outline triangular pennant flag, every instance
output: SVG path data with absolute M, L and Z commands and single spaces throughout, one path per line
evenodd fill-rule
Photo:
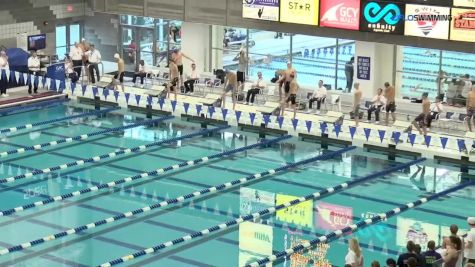
M 103 95 L 105 100 L 107 100 L 107 98 L 109 95 L 109 89 L 105 88 L 103 90 Z
M 32 82 L 31 76 L 33 75 L 27 75 L 26 80 L 26 85 L 30 86 Z
M 198 116 L 201 114 L 202 110 L 202 105 L 196 105 L 195 108 L 196 106 L 196 111 Z
M 47 82 L 45 77 L 41 76 L 40 79 L 41 77 L 41 82 L 43 90 L 45 87 L 46 89 L 47 84 L 46 86 L 46 82 Z
M 326 130 L 328 126 L 326 122 L 320 122 L 320 128 L 322 136 L 324 133 L 325 135 Z
M 240 111 L 235 111 L 236 121 L 239 123 L 242 112 Z
M 165 104 L 165 99 L 163 98 L 159 98 L 158 101 L 159 106 L 161 110 L 163 110 L 164 102 Z
M 23 73 L 22 78 L 23 76 L 23 82 L 25 82 L 28 78 L 28 74 L 27 73 Z
M 137 94 L 135 94 L 135 98 L 137 106 L 139 106 L 140 101 L 141 99 L 141 95 Z
M 364 128 L 364 131 L 367 142 L 368 141 L 371 133 L 371 129 L 369 128 Z
M 349 126 L 350 135 L 352 140 L 354 139 L 354 136 L 356 132 L 356 127 L 352 126 Z
M 61 91 L 65 90 L 66 89 L 66 85 L 65 80 L 60 80 L 59 89 Z
M 228 109 L 222 108 L 221 110 L 222 112 L 223 120 L 226 121 L 226 118 L 228 113 Z
M 379 135 L 381 143 L 383 142 L 385 137 L 386 131 L 384 130 L 378 130 Z
M 22 79 L 21 75 L 22 77 L 21 73 L 17 72 L 15 72 L 15 76 L 16 80 L 15 80 L 18 85 L 20 84 L 20 79 Z
M 208 106 L 208 111 L 210 118 L 212 118 L 215 111 L 215 110 L 214 106 Z
M 153 101 L 153 100 L 151 95 L 148 95 L 146 99 L 148 107 L 149 106 L 151 106 Z
M 267 127 L 269 122 L 270 122 L 270 115 L 266 114 L 267 115 L 263 115 L 263 120 L 265 127 Z
M 87 85 L 82 85 L 82 96 L 84 96 L 87 89 Z
M 426 135 L 425 138 L 425 143 L 427 147 L 429 147 L 431 142 L 431 136 Z
M 297 119 L 293 119 L 291 120 L 294 130 L 295 131 L 298 125 L 299 120 Z
M 445 149 L 448 141 L 448 138 L 446 137 L 440 137 L 441 144 L 443 149 Z
M 185 103 L 183 104 L 184 108 L 185 114 L 188 114 L 188 112 L 190 104 L 189 103 Z
M 9 78 L 10 76 L 9 82 L 15 84 L 13 83 L 17 83 L 16 82 L 15 72 L 14 71 L 11 71 L 10 74 Z
M 118 102 L 119 92 L 120 91 L 114 90 L 114 97 L 116 102 Z
M 306 121 L 306 127 L 309 134 L 312 128 L 312 121 Z
M 249 113 L 249 117 L 252 125 L 254 125 L 254 121 L 255 119 L 256 113 L 251 113 L 253 112 Z
M 396 145 L 399 143 L 401 135 L 401 132 L 393 132 L 392 137 L 394 140 Z
M 53 91 L 56 91 L 56 83 L 49 78 L 47 78 L 47 85 L 49 85 L 49 89 Z
M 277 121 L 280 129 L 282 129 L 284 118 L 285 117 L 280 116 L 278 118 L 277 116 Z
M 335 123 L 334 126 L 334 130 L 337 138 L 338 138 L 340 133 L 341 133 L 341 126 L 343 125 Z
M 3 68 L 1 71 L 0 79 L 5 81 L 6 82 L 8 81 L 7 74 L 5 70 Z
M 70 86 L 71 90 L 71 94 L 74 95 L 74 92 L 76 88 L 76 83 L 71 82 L 71 88 Z
M 56 91 L 60 91 L 60 85 L 61 81 L 59 80 L 54 80 L 55 82 L 54 81 L 55 85 L 55 89 Z
M 98 88 L 96 87 L 92 87 L 93 96 L 95 97 L 96 96 L 98 92 Z
M 130 93 L 124 93 L 124 95 L 127 105 L 129 103 L 130 95 Z
M 176 108 L 177 102 L 178 101 L 172 100 L 171 103 L 173 113 L 174 112 Z
M 411 145 L 414 146 L 415 141 L 416 137 L 416 135 L 414 134 L 409 134 L 408 137 L 409 140 Z
M 460 152 L 464 150 L 465 148 L 466 150 L 465 140 L 463 139 L 457 139 L 457 141 L 458 147 Z
M 39 83 L 39 77 L 38 76 L 34 76 L 34 86 L 37 87 L 38 87 Z
M 9 82 L 10 79 L 10 70 L 5 70 L 6 74 L 6 77 Z
M 26 74 L 20 74 L 19 77 L 18 81 L 18 85 L 23 86 L 25 85 L 25 80 L 30 80 L 30 83 L 27 84 L 30 84 L 31 83 L 31 79 L 28 79 L 29 77 L 28 78 Z

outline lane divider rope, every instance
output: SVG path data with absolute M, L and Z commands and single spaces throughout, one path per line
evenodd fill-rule
M 23 250 L 30 247 L 39 245 L 50 241 L 68 236 L 73 234 L 77 234 L 93 228 L 111 223 L 140 214 L 146 213 L 158 208 L 179 204 L 186 200 L 191 199 L 209 194 L 216 194 L 222 191 L 238 185 L 243 185 L 255 180 L 263 179 L 266 176 L 292 169 L 302 165 L 321 160 L 327 160 L 356 148 L 355 146 L 352 146 L 297 162 L 289 164 L 273 169 L 269 170 L 236 180 L 208 188 L 175 198 L 166 200 L 155 204 L 124 213 L 111 217 L 77 227 L 28 242 L 0 250 L 0 256 L 14 252 Z M 204 163 L 209 160 L 206 156 L 201 159 Z M 100 190 L 98 186 L 91 188 L 95 191 Z M 124 178 L 125 182 L 129 181 L 133 178 Z M 189 164 L 193 165 L 192 160 Z M 108 186 L 105 183 L 103 187 Z M 146 177 L 147 173 L 142 176 Z M 173 168 L 178 165 L 174 165 Z
M 214 128 L 210 130 L 205 130 L 185 135 L 179 137 L 173 138 L 131 148 L 117 150 L 114 152 L 109 153 L 75 161 L 51 167 L 46 168 L 41 170 L 35 170 L 31 172 L 18 175 L 1 179 L 0 180 L 0 184 L 11 183 L 23 179 L 30 179 L 37 175 L 50 173 L 51 172 L 60 170 L 64 170 L 72 167 L 85 165 L 86 164 L 91 164 L 99 162 L 105 159 L 112 158 L 138 152 L 142 152 L 152 147 L 174 142 L 182 140 L 217 131 L 229 128 L 229 126 L 220 127 Z
M 202 158 L 185 162 L 144 173 L 107 183 L 108 184 L 99 184 L 93 187 L 87 188 L 77 191 L 61 195 L 51 197 L 43 200 L 6 210 L 0 211 L 0 216 L 9 216 L 13 214 L 39 206 L 43 206 L 71 198 L 105 189 L 116 187 L 118 185 L 130 183 L 137 180 L 151 176 L 154 176 L 189 166 L 195 166 L 201 163 L 205 163 L 204 158 L 208 158 L 210 160 L 227 156 L 248 150 L 273 144 L 273 143 L 277 143 L 285 139 L 290 138 L 290 136 L 283 136 L 281 137 L 232 150 L 227 151 Z M 164 141 L 163 143 L 168 143 L 178 141 L 186 138 L 190 138 L 207 133 L 222 130 L 222 128 L 216 128 L 211 130 L 205 130 L 178 138 L 176 138 Z
M 92 116 L 96 116 L 107 113 L 121 108 L 119 108 L 113 107 L 115 108 L 111 108 L 95 111 L 89 112 L 71 116 L 63 117 L 46 121 L 39 122 L 18 126 L 9 128 L 5 128 L 0 130 L 0 134 L 6 133 L 10 133 L 15 132 L 19 130 L 28 129 L 39 126 L 65 121 L 71 120 L 84 117 Z
M 175 245 L 189 241 L 196 238 L 208 235 L 214 232 L 223 230 L 229 227 L 236 226 L 244 222 L 254 220 L 266 215 L 269 215 L 275 213 L 280 210 L 296 205 L 309 200 L 312 200 L 331 195 L 364 182 L 384 176 L 388 174 L 411 166 L 422 162 L 427 159 L 424 158 L 416 160 L 403 164 L 401 164 L 385 170 L 371 174 L 370 175 L 337 185 L 337 186 L 328 188 L 293 200 L 276 206 L 261 210 L 245 216 L 240 216 L 239 218 L 196 232 L 143 250 L 138 251 L 132 254 L 115 259 L 106 263 L 101 264 L 100 267 L 108 267 L 126 262 L 137 258 L 143 256 L 157 252 L 160 250 L 171 247 Z
M 17 149 L 9 150 L 11 151 L 0 152 L 0 157 L 4 158 L 14 154 L 21 154 L 27 151 L 32 151 L 39 150 L 46 147 L 51 147 L 56 146 L 60 144 L 66 143 L 70 143 L 74 141 L 82 141 L 94 136 L 101 135 L 112 132 L 116 132 L 144 125 L 148 125 L 161 122 L 167 120 L 172 119 L 174 116 L 167 116 L 156 119 L 143 121 L 129 125 L 112 128 L 95 132 L 62 139 L 57 140 L 41 144 L 34 145 Z
M 280 252 L 247 265 L 245 267 L 256 267 L 264 265 L 268 263 L 274 262 L 279 259 L 289 256 L 292 254 L 314 246 L 320 243 L 326 243 L 338 238 L 345 234 L 353 233 L 363 228 L 382 221 L 398 214 L 414 208 L 428 202 L 445 196 L 449 194 L 462 189 L 468 186 L 475 185 L 475 182 L 468 182 L 437 193 L 400 206 L 384 213 L 379 214 L 369 219 L 361 220 L 356 223 L 341 229 L 332 232 L 328 234 L 312 240 L 310 241 L 306 241 L 301 244 Z

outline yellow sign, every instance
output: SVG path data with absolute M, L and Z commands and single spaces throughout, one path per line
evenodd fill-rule
M 466 9 L 452 8 L 452 16 L 450 36 L 450 40 L 460 41 L 475 42 L 475 9 Z
M 283 222 L 291 223 L 309 228 L 313 227 L 313 200 L 309 200 L 304 202 L 297 205 L 288 207 L 285 209 L 277 211 L 276 218 Z M 276 197 L 276 205 L 284 204 L 298 198 L 298 197 L 286 195 L 280 195 L 279 193 Z
M 313 25 L 317 26 L 319 19 L 319 0 L 280 0 L 280 21 L 283 22 L 301 24 Z

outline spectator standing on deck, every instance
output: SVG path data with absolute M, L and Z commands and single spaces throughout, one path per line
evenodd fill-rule
M 255 96 L 261 92 L 266 86 L 266 84 L 263 79 L 262 73 L 260 72 L 257 73 L 258 79 L 252 84 L 252 88 L 247 92 L 246 103 L 244 104 L 249 104 L 250 102 L 252 106 L 254 104 Z
M 407 252 L 402 254 L 398 257 L 397 263 L 398 267 L 405 267 L 408 265 L 408 261 L 411 257 L 412 258 L 416 259 L 416 263 L 417 261 L 417 256 L 414 252 L 415 248 L 415 243 L 412 241 L 408 241 L 406 246 Z
M 472 132 L 472 123 L 474 123 L 475 115 L 475 85 L 474 85 L 470 88 L 472 89 L 470 93 L 468 94 L 466 102 L 467 113 L 468 119 L 468 123 L 469 131 Z
M 321 105 L 325 99 L 327 95 L 327 90 L 324 84 L 323 80 L 319 80 L 318 87 L 319 88 L 315 89 L 313 93 L 311 98 L 309 100 L 309 109 L 312 109 L 314 101 L 315 102 L 317 102 L 317 112 L 315 113 L 319 114 L 320 112 Z
M 422 254 L 423 259 L 424 258 L 426 267 L 435 267 L 433 264 L 437 261 L 441 259 L 442 257 L 439 253 L 435 251 L 435 242 L 433 241 L 429 241 L 427 245 L 428 250 Z
M 471 263 L 475 264 L 475 217 L 471 217 L 467 219 L 467 222 L 470 228 L 469 232 L 468 232 L 466 237 L 464 239 L 465 242 L 464 247 L 464 251 L 465 263 Z M 474 93 L 475 89 L 472 89 L 472 93 Z
M 371 121 L 373 111 L 375 114 L 375 119 L 376 123 L 379 123 L 380 118 L 380 114 L 382 107 L 386 104 L 386 100 L 384 96 L 383 95 L 383 91 L 380 87 L 377 91 L 377 93 L 373 98 L 370 106 L 368 109 L 368 115 L 367 120 L 370 121 Z
M 347 89 L 350 93 L 353 86 L 354 70 L 354 57 L 351 57 L 350 61 L 348 61 L 345 65 L 345 74 L 347 83 L 346 87 L 346 91 Z
M 90 50 L 87 52 L 89 65 L 88 66 L 91 83 L 94 84 L 96 83 L 96 77 L 98 82 L 99 80 L 100 82 L 100 76 L 99 65 L 101 62 L 102 57 L 100 51 L 96 49 L 94 44 L 90 44 Z
M 2 72 L 9 69 L 8 57 L 5 51 L 3 50 L 1 51 L 0 52 L 0 75 L 2 75 Z M 6 91 L 8 87 L 8 81 L 6 75 L 4 77 L 0 77 L 0 91 L 1 97 L 6 97 L 10 96 L 6 93 Z
M 79 77 L 81 76 L 83 61 L 83 56 L 84 54 L 82 49 L 79 44 L 80 43 L 75 42 L 74 46 L 71 49 L 69 55 L 72 61 L 74 70 L 77 74 L 78 78 Z
M 30 75 L 39 76 L 41 75 L 40 68 L 41 64 L 36 52 L 32 52 L 31 56 L 28 59 L 28 67 L 29 73 Z M 33 85 L 33 90 L 36 95 L 37 93 L 38 87 L 38 83 L 36 83 L 32 77 L 31 81 L 28 86 L 28 92 L 31 96 L 32 92 L 32 87 Z
M 196 70 L 196 65 L 197 64 L 193 63 L 191 65 L 191 74 L 189 74 L 187 79 L 184 83 L 185 89 L 185 93 L 191 93 L 191 95 L 194 91 L 194 84 L 199 80 L 200 76 L 200 75 L 197 69 Z
M 396 112 L 395 93 L 395 87 L 391 86 L 389 82 L 386 82 L 385 85 L 384 96 L 386 99 L 386 118 L 385 122 L 388 127 L 389 123 L 389 113 L 391 113 L 393 121 L 394 122 L 396 121 L 396 117 L 395 110 Z
M 362 252 L 357 239 L 353 238 L 349 240 L 348 254 L 345 257 L 345 264 L 351 265 L 353 267 L 363 267 L 364 265 L 364 260 Z

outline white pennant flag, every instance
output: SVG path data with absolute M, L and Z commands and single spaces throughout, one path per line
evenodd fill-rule
M 8 69 L 7 68 L 6 73 L 7 81 L 9 81 L 10 77 L 10 70 Z
M 16 82 L 19 83 L 19 80 L 21 73 L 17 72 L 15 72 Z
M 60 91 L 60 89 L 59 89 L 61 81 L 59 80 L 55 80 L 56 88 L 57 91 Z
M 51 79 L 50 78 L 46 78 L 46 82 L 45 87 L 47 88 L 51 87 L 50 86 Z
M 23 78 L 26 85 L 27 83 L 27 79 L 28 77 L 26 73 L 23 73 Z M 31 82 L 33 83 L 34 81 L 32 78 Z

